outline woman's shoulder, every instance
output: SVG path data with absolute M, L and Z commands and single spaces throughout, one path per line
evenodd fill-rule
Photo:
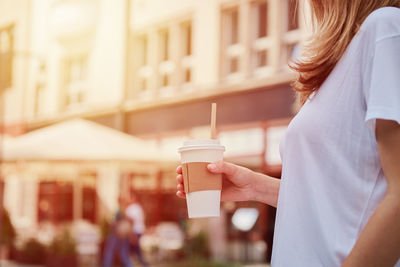
M 400 8 L 392 7 L 384 7 L 376 10 L 369 15 L 366 19 L 361 27 L 360 31 L 365 34 L 374 39 L 374 41 L 378 41 L 382 39 L 389 38 L 400 34 Z

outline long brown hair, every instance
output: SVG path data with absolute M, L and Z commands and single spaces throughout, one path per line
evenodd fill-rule
M 329 75 L 342 56 L 350 42 L 358 31 L 361 25 L 368 15 L 378 8 L 391 6 L 400 8 L 400 0 L 330 0 L 326 1 L 322 0 L 309 0 L 313 20 L 314 32 L 311 38 L 304 47 L 301 61 L 290 64 L 292 68 L 300 74 L 297 79 L 293 84 L 293 88 L 300 93 L 300 101 L 302 105 L 314 91 L 316 92 Z

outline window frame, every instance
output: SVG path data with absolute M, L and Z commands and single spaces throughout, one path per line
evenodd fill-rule
M 270 0 L 255 0 L 250 2 L 250 11 L 251 15 L 250 17 L 252 21 L 250 23 L 251 38 L 249 48 L 250 71 L 254 76 L 259 77 L 270 75 L 273 71 L 273 61 L 272 57 L 274 45 L 274 31 L 272 25 L 276 25 L 273 20 L 272 12 L 273 12 L 272 4 Z M 266 5 L 267 10 L 266 13 L 266 32 L 267 32 L 266 36 L 259 37 L 257 33 L 259 24 L 258 7 L 263 1 Z M 264 52 L 266 53 L 266 64 L 263 66 L 258 66 L 256 60 L 257 62 L 257 53 Z M 253 27 L 255 23 L 258 27 Z
M 280 73 L 288 73 L 292 72 L 288 65 L 288 54 L 287 50 L 294 45 L 301 45 L 303 37 L 306 33 L 304 18 L 300 15 L 302 10 L 306 12 L 304 3 L 298 2 L 297 11 L 298 28 L 288 31 L 288 16 L 287 11 L 290 0 L 226 0 L 221 5 L 221 20 L 220 25 L 221 29 L 220 46 L 220 83 L 225 84 L 228 80 L 228 83 L 238 83 L 243 81 L 243 78 L 248 79 L 264 79 Z M 238 21 L 242 24 L 237 27 L 243 32 L 239 33 L 241 43 L 233 45 L 227 45 L 229 37 L 226 33 L 229 26 L 226 21 L 226 16 L 224 13 L 232 9 L 237 9 L 241 17 Z M 259 5 L 266 3 L 266 36 L 259 36 Z M 229 59 L 237 56 L 240 65 L 239 69 L 241 73 L 229 73 L 228 67 Z M 266 53 L 265 65 L 261 65 L 257 62 L 260 53 Z
M 0 34 L 5 34 L 8 36 L 9 42 L 9 46 L 7 51 L 6 52 L 2 52 L 0 48 L 0 66 L 2 66 L 3 59 L 5 68 L 7 71 L 2 70 L 0 74 L 0 91 L 6 90 L 11 88 L 13 87 L 14 69 L 14 60 L 15 38 L 15 25 L 16 24 L 12 23 L 8 25 L 3 27 L 0 27 Z M 0 45 L 1 47 L 1 42 Z
M 143 95 L 147 94 L 150 89 L 149 79 L 151 78 L 152 74 L 152 70 L 150 66 L 149 59 L 149 34 L 145 33 L 134 36 L 134 50 L 135 56 L 134 54 L 135 63 L 134 61 L 135 78 L 134 89 L 139 95 Z M 146 87 L 141 85 L 146 84 Z M 143 59 L 145 60 L 140 60 Z
M 61 85 L 63 93 L 62 105 L 65 110 L 73 110 L 77 109 L 82 108 L 87 101 L 87 96 L 89 89 L 89 82 L 88 84 L 89 77 L 88 73 L 89 69 L 89 52 L 79 53 L 80 54 L 65 55 L 62 59 L 61 76 L 62 74 Z M 72 73 L 79 68 L 78 74 Z M 72 77 L 75 75 L 80 77 Z M 73 68 L 77 68 L 74 70 Z
M 244 77 L 245 71 L 244 59 L 243 57 L 246 51 L 245 43 L 242 31 L 244 30 L 241 26 L 242 17 L 244 14 L 242 9 L 241 11 L 241 5 L 238 1 L 234 1 L 234 3 L 227 5 L 221 7 L 221 39 L 220 58 L 221 62 L 220 67 L 220 77 L 225 81 L 230 82 L 234 82 L 240 80 Z M 226 27 L 232 27 L 231 22 L 229 17 L 233 11 L 237 12 L 237 43 L 230 43 L 231 37 L 231 30 L 225 30 Z M 237 61 L 237 71 L 230 71 L 233 59 Z
M 157 51 L 158 51 L 157 58 L 158 56 L 157 73 L 157 97 L 167 97 L 173 95 L 173 89 L 174 91 L 173 82 L 173 77 L 175 70 L 175 64 L 172 57 L 173 53 L 172 48 L 173 47 L 171 37 L 172 30 L 170 25 L 159 28 L 157 31 L 157 42 L 158 46 Z M 163 35 L 166 33 L 167 38 L 166 43 L 162 43 L 165 42 Z
M 191 91 L 193 88 L 193 68 L 194 64 L 193 47 L 193 23 L 192 19 L 188 19 L 180 22 L 179 25 L 179 44 L 180 48 L 179 63 L 180 66 L 179 71 L 179 84 L 182 91 Z M 187 81 L 186 77 L 188 70 L 190 74 L 190 79 Z M 186 30 L 189 29 L 189 31 Z
M 282 0 L 282 26 L 281 49 L 282 47 L 280 58 L 281 58 L 280 63 L 282 70 L 290 70 L 288 65 L 292 59 L 294 48 L 293 49 L 290 47 L 300 46 L 302 40 L 303 26 L 303 22 L 299 10 L 302 10 L 304 8 L 302 3 L 298 2 L 296 7 L 296 11 L 298 28 L 290 29 L 289 22 L 290 18 L 289 18 L 292 14 L 290 11 L 289 6 L 292 0 Z

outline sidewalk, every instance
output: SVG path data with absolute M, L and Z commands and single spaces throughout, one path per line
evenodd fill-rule
M 268 264 L 250 264 L 246 265 L 243 265 L 243 267 L 270 267 L 270 265 Z
M 0 260 L 0 267 L 45 267 L 42 265 L 27 265 L 14 262 L 5 260 Z
M 0 267 L 45 267 L 42 265 L 27 265 L 13 262 L 4 260 L 0 260 Z M 250 264 L 246 265 L 241 266 L 243 267 L 270 267 L 270 265 L 268 264 Z

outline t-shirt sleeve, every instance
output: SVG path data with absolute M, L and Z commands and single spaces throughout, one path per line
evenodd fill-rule
M 365 120 L 368 127 L 375 133 L 375 125 L 376 119 L 394 120 L 400 123 L 400 35 L 396 35 L 394 36 L 385 38 L 376 42 L 375 51 L 372 61 L 372 68 L 371 72 L 370 83 L 367 87 L 366 98 L 367 108 Z

